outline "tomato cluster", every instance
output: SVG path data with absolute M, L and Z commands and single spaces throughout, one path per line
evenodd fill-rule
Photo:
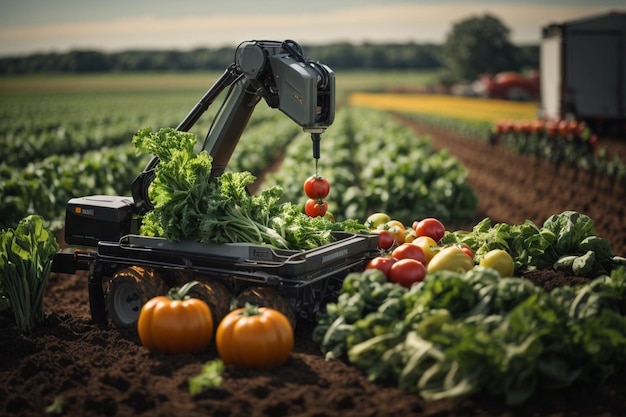
M 329 195 L 330 187 L 328 180 L 318 175 L 313 175 L 305 180 L 303 188 L 305 193 L 309 198 L 305 204 L 305 213 L 311 217 L 325 216 L 328 208 L 328 203 L 324 199 Z
M 367 218 L 365 225 L 374 233 L 378 234 L 378 246 L 381 252 L 379 256 L 375 257 L 366 265 L 366 269 L 377 269 L 384 273 L 388 280 L 408 288 L 414 284 L 423 280 L 428 272 L 440 269 L 467 270 L 474 266 L 474 253 L 469 247 L 442 247 L 438 244 L 444 236 L 446 229 L 442 222 L 434 218 L 427 218 L 413 222 L 409 228 L 402 223 L 392 219 L 386 213 L 374 213 Z

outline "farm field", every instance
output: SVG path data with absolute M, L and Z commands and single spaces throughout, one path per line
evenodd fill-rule
M 286 365 L 273 371 L 228 368 L 220 387 L 197 396 L 188 394 L 187 379 L 198 373 L 205 362 L 217 357 L 214 346 L 202 354 L 173 356 L 149 352 L 141 346 L 135 330 L 96 326 L 91 320 L 85 273 L 73 275 L 52 274 L 45 296 L 47 320 L 30 335 L 22 335 L 9 325 L 13 317 L 0 312 L 0 380 L 0 409 L 5 415 L 38 416 L 57 400 L 59 415 L 102 416 L 204 415 L 228 416 L 451 416 L 503 417 L 518 416 L 621 416 L 626 408 L 626 378 L 622 372 L 605 381 L 578 384 L 565 390 L 541 391 L 519 407 L 506 406 L 502 398 L 479 394 L 468 398 L 428 401 L 388 384 L 371 383 L 363 372 L 342 360 L 326 361 L 311 338 L 312 324 L 297 325 L 295 349 Z M 106 165 L 122 157 L 138 171 L 146 161 L 137 155 L 127 141 L 140 126 L 176 126 L 208 86 L 201 73 L 180 78 L 156 75 L 152 78 L 95 76 L 84 79 L 81 88 L 65 77 L 36 80 L 0 80 L 0 114 L 5 122 L 18 123 L 18 132 L 45 125 L 54 133 L 50 143 L 73 143 L 57 152 L 43 166 L 45 148 L 28 150 L 29 139 L 13 149 L 17 155 L 29 154 L 17 171 L 30 171 L 33 181 L 40 172 L 32 168 L 72 166 L 69 177 L 86 168 L 80 160 L 107 147 L 116 156 L 99 162 Z M 626 224 L 624 220 L 624 184 L 614 184 L 568 167 L 555 168 L 545 161 L 537 161 L 442 128 L 414 120 L 399 109 L 394 109 L 393 119 L 403 127 L 394 134 L 404 135 L 409 131 L 463 164 L 467 172 L 460 174 L 478 195 L 476 211 L 471 215 L 448 223 L 452 229 L 468 229 L 485 216 L 497 222 L 522 223 L 526 218 L 540 224 L 549 216 L 567 209 L 587 213 L 595 222 L 597 234 L 611 240 L 618 255 L 626 255 Z M 243 143 L 274 136 L 288 137 L 291 149 L 283 155 L 265 156 L 275 159 L 266 181 L 282 183 L 281 170 L 292 173 L 288 155 L 310 153 L 310 143 L 282 116 L 261 109 L 258 120 L 252 120 L 250 136 L 242 137 L 243 152 L 251 152 Z M 388 121 L 361 112 L 356 103 L 349 100 L 351 90 L 375 91 L 395 84 L 397 73 L 388 79 L 362 73 L 363 87 L 355 84 L 341 90 L 338 100 L 343 102 L 338 124 L 327 131 L 328 144 L 342 143 L 331 137 L 331 130 L 356 130 L 360 139 L 368 132 L 386 141 L 384 129 L 377 131 L 364 119 L 383 127 Z M 331 174 L 342 153 L 322 145 L 321 170 Z M 124 193 L 129 177 L 104 179 L 102 185 L 110 184 L 109 192 Z M 568 277 L 557 274 L 527 276 L 539 286 Z M 81 130 L 83 121 L 89 121 L 100 130 L 98 135 Z M 79 191 L 85 195 L 94 184 L 86 183 Z M 261 130 L 269 117 L 274 130 Z M 198 135 L 203 135 L 208 123 L 198 125 Z M 611 149 L 621 153 L 621 143 L 611 143 Z M 270 149 L 288 144 L 271 142 Z M 9 127 L 0 127 L 4 140 Z M 252 162 L 252 155 L 240 158 Z
M 472 121 L 484 121 L 494 123 L 501 120 L 531 120 L 535 118 L 537 113 L 537 103 L 531 102 L 519 102 L 500 100 L 479 99 L 471 97 L 454 97 L 436 94 L 407 94 L 401 95 L 389 93 L 381 93 L 375 94 L 358 92 L 350 95 L 349 100 L 349 105 L 372 107 L 380 110 L 426 114 Z

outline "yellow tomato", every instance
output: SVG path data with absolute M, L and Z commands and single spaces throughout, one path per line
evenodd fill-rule
M 480 266 L 494 269 L 499 273 L 501 277 L 512 277 L 514 272 L 515 265 L 512 257 L 507 251 L 500 249 L 493 249 L 485 254 L 482 258 L 479 263 Z
M 406 227 L 401 221 L 397 220 L 390 220 L 386 222 L 386 227 L 390 228 L 396 226 L 404 230 L 406 229 Z
M 394 239 L 398 245 L 405 243 L 405 236 L 406 230 L 403 224 L 396 220 L 392 220 L 380 226 L 377 228 L 387 230 L 393 235 Z
M 420 236 L 415 238 L 412 242 L 412 244 L 419 246 L 423 251 L 426 258 L 427 265 L 431 260 L 439 251 L 439 247 L 435 240 L 428 236 Z
M 412 243 L 417 237 L 416 233 L 415 232 L 412 228 L 409 228 L 405 229 L 405 243 Z
M 432 258 L 427 267 L 427 271 L 430 273 L 445 270 L 464 272 L 468 271 L 474 267 L 474 261 L 457 246 L 450 246 L 442 249 L 436 254 Z

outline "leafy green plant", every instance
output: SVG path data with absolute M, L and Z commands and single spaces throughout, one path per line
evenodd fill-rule
M 624 258 L 615 255 L 609 240 L 596 236 L 592 218 L 579 212 L 569 210 L 550 216 L 540 227 L 528 220 L 521 224 L 498 223 L 493 225 L 487 217 L 474 226 L 471 231 L 447 231 L 441 242 L 445 244 L 467 244 L 474 250 L 477 262 L 488 252 L 493 249 L 503 249 L 513 256 L 516 271 L 539 269 L 554 269 L 574 273 L 580 276 L 594 277 L 608 273 L 624 263 Z
M 194 148 L 196 140 L 195 134 L 178 131 L 172 128 L 163 128 L 156 132 L 148 128 L 139 131 L 133 138 L 133 143 L 139 151 L 156 155 L 160 161 L 155 170 L 155 180 L 150 184 L 149 195 L 155 207 L 143 217 L 141 231 L 145 235 L 162 236 L 174 241 L 185 239 L 207 242 L 225 243 L 242 242 L 264 244 L 283 249 L 312 249 L 334 241 L 332 231 L 365 232 L 365 226 L 356 221 L 333 222 L 320 217 L 312 218 L 306 215 L 301 206 L 287 202 L 281 202 L 282 189 L 276 186 L 264 190 L 258 195 L 250 195 L 247 188 L 256 178 L 249 172 L 227 172 L 216 178 L 211 177 L 212 157 L 206 152 L 195 153 Z
M 515 405 L 528 401 L 535 391 L 544 388 L 555 389 L 568 387 L 578 381 L 601 381 L 626 369 L 626 290 L 626 268 L 621 267 L 584 285 L 576 287 L 559 287 L 550 293 L 522 278 L 501 278 L 493 269 L 478 267 L 466 272 L 441 271 L 427 274 L 425 280 L 409 289 L 387 282 L 381 271 L 373 270 L 349 274 L 344 281 L 338 301 L 327 305 L 326 314 L 320 318 L 312 336 L 328 359 L 344 359 L 363 370 L 371 381 L 396 384 L 401 388 L 431 400 L 458 397 L 483 392 L 504 398 L 508 404 Z
M 30 332 L 34 326 L 41 323 L 44 319 L 44 306 L 43 302 L 44 294 L 52 264 L 52 255 L 59 250 L 59 246 L 54 236 L 44 225 L 43 217 L 36 215 L 30 215 L 21 220 L 15 229 L 2 230 L 0 234 L 0 268 L 9 302 L 15 316 L 17 327 L 24 332 Z
M 461 163 L 447 152 L 433 150 L 427 138 L 416 137 L 414 132 L 385 112 L 375 110 L 349 107 L 338 112 L 333 126 L 323 135 L 321 143 L 320 175 L 324 176 L 332 185 L 328 199 L 328 209 L 337 219 L 356 218 L 364 219 L 373 212 L 384 212 L 407 224 L 418 218 L 436 217 L 446 221 L 467 219 L 473 216 L 477 203 L 477 196 L 466 182 L 467 172 Z M 302 182 L 315 172 L 310 149 L 310 140 L 303 135 L 298 140 L 294 140 L 288 147 L 280 170 L 266 175 L 267 186 L 279 185 L 283 188 L 285 198 L 302 203 L 308 198 L 302 191 Z M 307 164 L 312 168 L 307 172 L 305 168 Z
M 189 393 L 192 395 L 196 395 L 204 392 L 208 390 L 217 388 L 222 384 L 223 380 L 224 363 L 220 359 L 217 359 L 206 362 L 203 366 L 201 370 L 198 374 L 193 376 L 188 379 Z

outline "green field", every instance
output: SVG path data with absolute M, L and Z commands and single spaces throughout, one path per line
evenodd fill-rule
M 14 225 L 25 213 L 38 213 L 61 228 L 65 204 L 70 197 L 96 194 L 129 195 L 129 185 L 149 160 L 149 155 L 138 155 L 130 140 L 138 130 L 149 127 L 155 130 L 165 127 L 176 127 L 221 74 L 215 73 L 165 74 L 113 74 L 0 77 L 0 195 L 1 227 Z M 367 149 L 363 134 L 374 143 L 372 149 L 406 136 L 409 143 L 417 141 L 408 132 L 400 134 L 392 124 L 346 105 L 348 94 L 355 91 L 379 91 L 389 88 L 410 88 L 431 83 L 437 75 L 432 72 L 353 72 L 337 74 L 337 113 L 335 123 L 324 135 L 322 149 L 326 162 L 340 155 L 334 151 L 357 142 L 362 149 Z M 260 102 L 230 161 L 229 168 L 238 171 L 249 171 L 256 175 L 264 172 L 283 154 L 289 154 L 289 146 L 305 146 L 295 154 L 303 154 L 311 165 L 310 137 L 286 116 Z M 222 94 L 190 131 L 197 135 L 200 146 L 225 95 Z M 299 172 L 280 180 L 281 186 L 292 191 L 295 199 L 300 197 L 303 177 L 314 173 L 312 164 L 310 172 Z M 394 181 L 414 197 L 428 188 L 416 180 L 402 186 L 392 170 L 386 170 L 386 181 Z M 371 165 L 381 151 L 377 150 L 353 162 L 355 173 L 359 166 Z M 455 179 L 436 186 L 450 187 L 464 176 L 462 168 L 454 165 Z M 349 215 L 364 215 L 370 209 L 364 201 L 351 209 Z M 419 157 L 440 170 L 442 158 L 431 159 L 425 149 Z M 347 207 L 335 205 L 339 218 L 347 215 Z M 383 210 L 393 202 L 379 201 L 374 209 Z M 344 182 L 346 190 L 357 182 Z M 363 184 L 375 182 L 363 177 Z M 334 185 L 339 190 L 340 179 L 336 179 Z M 412 173 L 402 173 L 404 180 Z M 332 176 L 329 166 L 325 175 Z M 442 191 L 442 196 L 449 195 L 449 191 Z M 389 162 L 381 160 L 382 167 Z
M 18 94 L 40 92 L 60 92 L 64 93 L 75 92 L 96 93 L 104 91 L 167 91 L 171 90 L 195 92 L 200 94 L 210 86 L 222 73 L 211 71 L 209 72 L 177 73 L 140 73 L 72 75 L 37 75 L 0 77 L 0 91 L 4 94 Z M 337 99 L 343 99 L 346 93 L 353 91 L 372 91 L 390 88 L 413 88 L 435 84 L 440 73 L 436 70 L 422 70 L 358 71 L 335 72 L 337 95 Z
M 0 77 L 0 115 L 4 120 L 0 125 L 0 134 L 6 134 L 6 124 L 17 126 L 57 123 L 63 125 L 73 125 L 80 121 L 101 120 L 109 123 L 128 124 L 128 133 L 145 126 L 176 126 L 193 107 L 221 74 L 217 72 L 195 73 L 146 73 L 71 75 L 44 75 Z M 432 84 L 437 78 L 437 71 L 350 71 L 336 74 L 336 98 L 338 106 L 346 101 L 347 94 L 354 91 L 378 91 L 389 88 L 412 88 Z M 209 124 L 202 119 L 196 133 L 204 134 Z M 209 109 L 214 111 L 217 102 Z

